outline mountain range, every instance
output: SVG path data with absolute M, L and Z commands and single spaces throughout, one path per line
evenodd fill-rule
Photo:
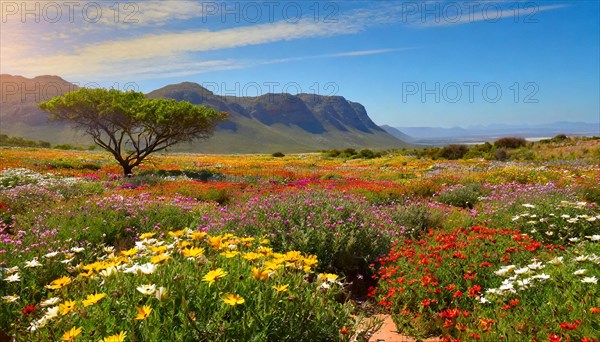
M 545 138 L 549 138 L 559 134 L 565 134 L 571 136 L 600 136 L 600 123 L 559 121 L 559 122 L 540 124 L 496 124 L 446 128 L 440 127 L 393 127 L 386 125 L 380 126 L 387 132 L 401 140 L 415 144 L 434 145 L 444 145 L 452 143 L 478 143 L 486 141 L 493 141 L 499 138 L 511 136 L 523 137 L 531 141 Z
M 336 148 L 366 148 L 381 149 L 406 147 L 406 143 L 396 138 L 374 123 L 369 117 L 365 108 L 359 103 L 349 101 L 340 96 L 324 96 L 312 94 L 302 94 L 270 93 L 255 97 L 219 96 L 196 83 L 184 82 L 163 87 L 147 94 L 148 98 L 168 98 L 187 101 L 229 113 L 229 120 L 221 124 L 213 137 L 206 141 L 180 144 L 175 147 L 176 151 L 215 153 L 269 153 L 280 151 L 285 153 L 313 151 Z M 48 122 L 48 115 L 37 108 L 38 103 L 76 89 L 77 85 L 68 82 L 57 76 L 43 76 L 32 78 L 2 74 L 0 78 L 1 91 L 0 122 L 0 133 L 35 140 L 42 140 L 57 144 L 68 144 L 91 145 L 91 140 L 64 123 Z

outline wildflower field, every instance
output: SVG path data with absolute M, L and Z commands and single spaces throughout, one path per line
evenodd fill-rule
M 597 341 L 600 333 L 600 140 L 587 141 L 532 149 L 537 157 L 507 162 L 482 159 L 436 160 L 388 152 L 375 159 L 337 158 L 320 153 L 282 156 L 161 154 L 152 157 L 129 178 L 122 177 L 118 165 L 104 152 L 19 148 L 0 148 L 0 340 L 19 341 L 336 341 L 367 340 L 381 326 L 374 314 L 390 315 L 400 333 L 419 339 L 434 337 L 447 341 Z

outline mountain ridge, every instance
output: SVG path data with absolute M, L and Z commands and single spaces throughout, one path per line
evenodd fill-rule
M 306 94 L 271 93 L 253 97 L 220 96 L 196 83 L 184 82 L 168 85 L 145 94 L 150 98 L 168 98 L 188 101 L 197 105 L 202 105 L 230 113 L 229 121 L 219 125 L 214 136 L 205 141 L 188 144 L 179 144 L 172 150 L 186 152 L 229 153 L 271 153 L 277 151 L 289 153 L 315 151 L 334 148 L 366 148 L 383 149 L 403 147 L 407 144 L 387 133 L 370 119 L 365 108 L 360 103 L 349 101 L 339 95 L 334 97 Z M 37 108 L 37 103 L 78 88 L 76 84 L 69 83 L 58 76 L 48 75 L 31 78 L 2 74 L 0 78 L 3 105 L 0 111 L 0 134 L 19 135 L 29 139 L 49 141 L 53 143 L 91 144 L 91 141 L 64 123 L 48 122 L 46 114 Z

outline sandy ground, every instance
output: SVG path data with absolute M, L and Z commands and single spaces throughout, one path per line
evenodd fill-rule
M 416 340 L 398 333 L 394 324 L 390 316 L 388 315 L 377 315 L 377 317 L 382 318 L 384 321 L 383 325 L 379 331 L 371 337 L 370 342 L 416 342 Z M 422 341 L 424 342 L 439 342 L 441 339 L 432 338 Z

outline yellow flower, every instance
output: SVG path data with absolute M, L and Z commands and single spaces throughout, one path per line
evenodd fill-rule
M 54 290 L 55 289 L 60 289 L 71 283 L 71 279 L 69 277 L 65 276 L 62 277 L 57 279 L 53 281 L 48 285 L 46 285 L 46 288 Z
M 268 278 L 269 276 L 269 272 L 268 270 L 264 270 L 262 271 L 259 269 L 255 267 L 253 268 L 252 269 L 252 274 L 255 279 L 260 280 L 264 280 Z
M 232 258 L 239 254 L 239 252 L 237 251 L 226 251 L 228 252 L 223 252 L 219 254 L 227 258 Z
M 62 315 L 66 315 L 70 313 L 75 311 L 76 306 L 76 302 L 74 301 L 66 301 L 62 304 L 59 304 L 59 310 Z
M 236 294 L 228 294 L 223 297 L 223 301 L 227 304 L 233 306 L 240 304 L 242 304 L 245 302 L 244 298 Z
M 148 239 L 154 236 L 157 233 L 151 232 L 147 233 L 144 233 L 139 236 L 139 239 L 142 240 L 144 239 Z
M 88 271 L 84 273 L 85 272 L 80 273 L 79 276 L 86 278 L 92 277 L 94 274 L 93 270 L 89 269 Z
M 301 252 L 297 251 L 288 251 L 284 256 L 284 260 L 288 262 L 293 263 L 301 259 L 302 257 Z
M 123 256 L 127 256 L 127 257 L 135 255 L 138 251 L 138 248 L 136 247 L 133 248 L 126 251 L 121 251 L 121 253 Z
M 178 247 L 181 249 L 182 248 L 184 248 L 192 244 L 188 241 L 182 241 L 178 243 Z
M 168 232 L 168 235 L 172 237 L 179 237 L 183 235 L 184 231 L 182 230 L 176 230 L 178 231 L 174 231 Z
M 328 273 L 323 273 L 319 274 L 319 279 L 322 281 L 326 281 L 333 282 L 337 280 L 338 276 L 339 275 Z
M 212 270 L 207 273 L 203 278 L 202 280 L 209 283 L 209 287 L 211 285 L 217 280 L 224 277 L 227 273 L 228 272 L 224 272 L 221 268 L 217 268 L 216 270 Z
M 107 337 L 99 341 L 100 342 L 123 342 L 125 341 L 126 333 L 127 335 L 126 331 L 121 331 L 120 333 L 110 336 Z
M 208 234 L 205 232 L 196 231 L 192 232 L 190 236 L 192 239 L 193 240 L 200 240 L 204 239 L 204 237 Z
M 276 286 L 272 286 L 272 288 L 276 290 L 278 293 L 285 292 L 288 290 L 289 284 L 285 284 L 285 285 Z
M 249 261 L 252 261 L 260 258 L 264 255 L 254 252 L 248 252 L 243 255 L 243 258 Z
M 260 246 L 257 250 L 257 252 L 262 254 L 266 256 L 270 256 L 273 252 L 272 248 L 268 247 Z
M 150 246 L 149 248 L 152 252 L 156 254 L 160 254 L 166 251 L 167 249 L 167 247 L 165 246 Z
M 203 254 L 205 250 L 203 249 L 205 248 L 197 247 L 193 247 L 188 249 L 187 248 L 182 250 L 182 254 L 186 257 L 189 257 L 194 258 L 199 256 Z
M 208 238 L 208 242 L 211 247 L 213 247 L 213 249 L 221 249 L 227 246 L 223 241 L 223 237 L 219 235 L 217 236 L 211 237 L 210 235 Z
M 74 340 L 81 332 L 82 328 L 81 327 L 77 328 L 75 326 L 68 331 L 64 333 L 62 337 L 62 341 L 66 341 L 70 342 Z
M 281 263 L 282 260 L 280 259 L 274 259 L 276 260 L 269 261 L 265 261 L 264 263 L 265 269 L 271 272 L 271 271 L 275 271 L 278 269 L 282 268 L 283 266 Z
M 87 296 L 86 300 L 83 300 L 82 302 L 85 308 L 86 307 L 95 304 L 106 296 L 106 294 L 102 293 L 98 294 L 98 293 L 94 294 L 91 294 Z
M 152 310 L 152 308 L 148 306 L 142 306 L 141 308 L 139 307 L 135 307 L 135 308 L 138 313 L 135 319 L 140 320 L 146 319 L 148 317 Z
M 171 258 L 169 255 L 165 254 L 158 254 L 160 255 L 153 256 L 150 260 L 150 262 L 154 264 L 158 264 L 170 259 Z

